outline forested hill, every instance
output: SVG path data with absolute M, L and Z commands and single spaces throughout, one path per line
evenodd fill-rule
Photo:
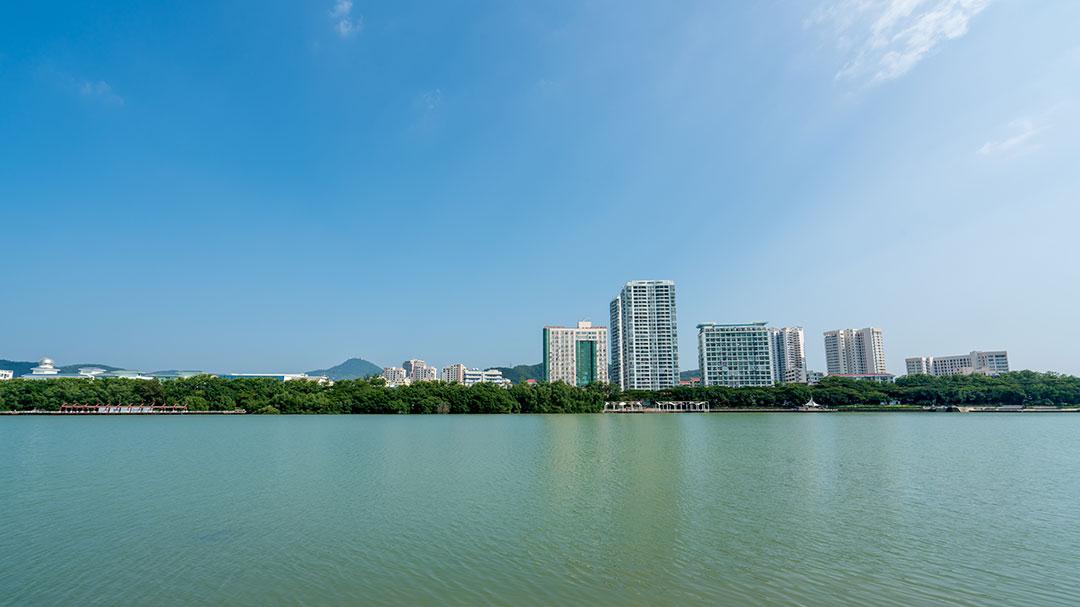
M 38 362 L 28 361 L 16 361 L 0 359 L 0 369 L 13 371 L 14 377 L 19 377 L 30 373 L 32 368 L 38 365 Z M 63 373 L 76 373 L 81 368 L 86 368 L 91 367 L 103 369 L 107 371 L 119 370 L 121 368 L 113 366 L 97 363 L 83 363 L 56 367 Z
M 330 379 L 336 381 L 340 380 L 359 379 L 380 375 L 383 372 L 381 367 L 361 358 L 350 358 L 338 365 L 325 369 L 319 369 L 305 372 L 309 375 L 316 376 L 326 376 Z
M 508 379 L 515 384 L 521 383 L 530 379 L 538 381 L 543 381 L 543 364 L 540 363 L 532 365 L 517 365 L 513 367 L 495 367 L 491 368 L 501 372 L 504 378 Z

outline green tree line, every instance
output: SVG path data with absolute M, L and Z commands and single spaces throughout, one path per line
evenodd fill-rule
M 627 400 L 683 400 L 708 401 L 713 408 L 795 408 L 811 399 L 828 406 L 905 405 L 1039 405 L 1062 406 L 1080 404 L 1080 377 L 1025 371 L 990 377 L 976 375 L 944 377 L 906 376 L 891 385 L 829 377 L 817 385 L 784 384 L 763 388 L 692 387 L 682 386 L 656 392 L 626 391 L 602 383 L 580 388 L 560 383 L 518 384 L 507 390 L 488 383 L 467 386 L 438 382 L 425 382 L 389 389 L 381 379 L 342 380 L 328 386 L 306 381 L 283 382 L 268 378 L 224 379 L 208 375 L 166 381 L 107 378 L 94 379 L 14 380 L 0 382 L 0 410 L 58 410 L 62 404 L 184 404 L 191 410 L 244 410 L 250 413 L 589 413 L 602 411 L 604 401 Z

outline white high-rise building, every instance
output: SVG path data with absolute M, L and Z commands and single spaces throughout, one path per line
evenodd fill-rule
M 626 283 L 619 294 L 610 304 L 611 368 L 610 380 L 622 389 L 656 390 L 679 385 L 679 368 L 675 292 L 675 284 L 669 280 L 637 280 Z
M 824 332 L 827 372 L 831 375 L 856 375 L 887 374 L 882 330 L 871 327 L 860 329 L 844 329 Z
M 988 375 L 996 375 L 1009 372 L 1008 356 L 1006 351 L 973 351 L 967 355 L 930 357 L 914 357 L 906 359 L 907 375 L 927 374 L 937 376 L 981 374 Z
M 405 369 L 400 367 L 387 367 L 383 369 L 382 376 L 387 385 L 391 387 L 408 384 L 408 377 Z
M 739 324 L 723 324 L 707 323 L 698 325 L 698 339 L 699 361 L 703 386 L 758 387 L 773 385 L 774 364 L 772 358 L 771 331 L 764 322 Z
M 804 331 L 802 327 L 769 328 L 773 363 L 773 370 L 774 380 L 779 383 L 807 383 L 807 375 L 804 345 Z
M 464 384 L 466 368 L 464 364 L 455 364 L 442 368 L 441 380 L 445 382 L 452 383 Z
M 606 327 L 595 327 L 589 321 L 580 321 L 575 328 L 550 326 L 543 329 L 543 369 L 545 381 L 551 382 L 561 381 L 573 386 L 585 386 L 595 382 L 608 383 L 608 331 Z

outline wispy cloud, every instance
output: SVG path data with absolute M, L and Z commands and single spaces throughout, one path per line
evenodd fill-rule
M 353 6 L 352 0 L 336 0 L 333 6 L 328 13 L 330 18 L 334 23 L 334 29 L 340 37 L 346 38 L 361 30 L 363 19 L 361 15 L 354 16 L 352 12 Z
M 417 93 L 413 100 L 413 119 L 409 130 L 415 133 L 429 133 L 437 130 L 444 118 L 444 94 L 441 88 L 435 88 Z
M 426 92 L 425 92 L 420 96 L 419 103 L 421 109 L 426 112 L 431 112 L 437 109 L 442 104 L 443 96 L 441 89 L 437 88 Z
M 85 98 L 96 100 L 109 105 L 124 105 L 124 99 L 114 91 L 110 84 L 104 81 L 92 81 L 84 80 L 84 81 L 73 83 L 79 94 L 79 95 Z
M 967 33 L 971 20 L 986 8 L 992 0 L 834 0 L 820 7 L 806 22 L 808 26 L 827 27 L 835 34 L 837 46 L 850 57 L 836 75 L 837 80 L 859 81 L 876 84 L 897 78 L 907 73 L 921 61 L 935 52 L 944 42 L 962 37 Z
M 988 141 L 975 152 L 979 155 L 984 156 L 1003 155 L 1007 154 L 1014 155 L 1029 152 L 1038 148 L 1039 144 L 1033 139 L 1046 129 L 1046 125 L 1034 119 L 1027 117 L 1023 117 L 1009 123 L 1006 129 L 1009 134 L 1002 138 Z

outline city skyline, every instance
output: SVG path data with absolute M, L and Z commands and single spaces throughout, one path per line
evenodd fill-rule
M 0 305 L 0 358 L 108 364 L 139 369 L 201 368 L 233 373 L 318 369 L 356 355 L 385 367 L 419 355 L 440 367 L 463 360 L 476 367 L 540 363 L 537 328 L 586 320 L 607 325 L 611 296 L 628 279 L 658 276 L 679 285 L 678 344 L 681 371 L 696 366 L 696 325 L 767 320 L 774 327 L 804 326 L 807 368 L 825 370 L 822 332 L 840 327 L 879 327 L 886 333 L 887 370 L 901 374 L 909 357 L 1007 348 L 1012 368 L 1080 373 L 1070 346 L 1080 335 L 1074 309 L 1080 283 L 1071 230 L 1080 220 L 1077 192 L 1080 48 L 1070 25 L 1080 21 L 1080 5 L 926 1 L 890 11 L 891 2 L 820 1 L 785 6 L 697 2 L 623 6 L 582 3 L 430 5 L 412 2 L 354 5 L 338 15 L 335 2 L 182 5 L 9 3 L 0 8 L 0 206 L 5 250 Z M 1029 330 L 1032 322 L 1060 327 L 1054 338 Z
M 947 374 L 964 372 L 965 366 L 976 372 L 1006 372 L 1010 371 L 1006 351 L 978 352 L 957 356 L 906 357 L 901 372 L 890 372 L 881 328 L 835 329 L 822 332 L 825 357 L 821 370 L 813 368 L 805 354 L 804 327 L 768 327 L 765 321 L 746 323 L 704 323 L 696 325 L 698 367 L 677 369 L 681 372 L 698 371 L 703 385 L 762 386 L 766 375 L 771 383 L 807 383 L 807 374 L 848 376 L 877 375 L 892 377 L 907 374 Z M 678 368 L 678 335 L 674 281 L 662 279 L 636 279 L 627 281 L 609 307 L 611 325 L 618 328 L 608 342 L 608 329 L 583 319 L 573 327 L 545 325 L 541 358 L 542 378 L 583 386 L 596 381 L 630 388 L 632 384 L 658 389 L 678 384 L 681 377 L 664 375 L 672 360 Z M 461 363 L 428 365 L 424 360 L 412 358 L 401 363 L 401 368 L 358 356 L 382 368 L 384 379 L 393 384 L 418 381 L 464 381 L 461 374 L 501 367 L 515 367 L 518 363 L 470 367 Z M 717 365 L 750 363 L 751 374 L 730 376 Z M 634 339 L 646 341 L 647 349 L 637 353 L 638 365 L 623 366 L 620 360 L 635 351 Z M 655 339 L 668 340 L 669 331 L 674 331 L 674 350 L 657 355 Z M 727 339 L 737 348 L 750 347 L 754 354 L 749 358 L 720 344 Z M 646 319 L 643 326 L 633 330 L 633 318 Z M 645 383 L 630 378 L 636 374 L 645 373 Z M 224 374 L 241 376 L 266 374 L 265 369 L 256 373 Z M 715 358 L 715 365 L 702 364 L 708 358 Z M 641 362 L 641 354 L 648 356 L 648 362 Z M 587 344 L 587 351 L 576 351 Z
M 710 382 L 703 361 L 706 330 L 760 331 L 761 345 L 755 341 L 753 348 L 762 347 L 770 376 L 774 383 L 806 383 L 808 372 L 829 375 L 855 375 L 880 373 L 893 376 L 928 373 L 936 361 L 951 366 L 952 373 L 962 371 L 961 359 L 973 361 L 969 366 L 973 371 L 1009 372 L 1010 368 L 1006 351 L 971 351 L 970 355 L 952 356 L 907 357 L 903 368 L 895 372 L 888 369 L 883 354 L 883 332 L 877 327 L 831 330 L 822 333 L 826 355 L 821 368 L 814 367 L 805 355 L 804 327 L 767 327 L 767 321 L 747 323 L 704 323 L 697 325 L 697 368 L 681 368 L 679 372 L 698 371 L 705 385 L 724 382 Z M 609 371 L 614 378 L 619 375 L 611 355 L 620 336 L 607 341 L 608 329 L 588 321 L 578 321 L 575 327 L 544 326 L 541 361 L 538 365 L 542 367 L 544 376 L 552 376 L 551 362 L 560 367 L 555 380 L 582 386 L 592 382 L 588 379 L 569 380 L 576 374 L 584 373 L 584 378 L 598 378 L 601 383 L 618 383 L 617 378 L 607 382 Z M 382 366 L 377 360 L 363 358 L 386 371 L 400 374 L 406 381 L 459 381 L 462 373 L 516 365 L 486 365 L 471 367 L 459 362 L 431 365 L 420 359 L 411 358 L 397 365 Z M 627 282 L 619 297 L 611 302 L 612 324 L 617 324 L 616 306 L 632 286 L 654 288 L 659 284 L 671 290 L 664 297 L 670 297 L 671 316 L 674 316 L 674 283 L 666 280 L 633 280 Z M 580 367 L 575 359 L 574 351 L 582 341 L 595 345 L 588 350 L 588 362 Z M 266 374 L 265 369 L 255 373 L 223 374 L 240 376 Z M 559 339 L 560 347 L 549 350 L 549 343 Z M 47 357 L 40 360 L 53 366 L 53 359 Z M 830 363 L 830 356 L 840 358 L 842 362 Z M 982 364 L 974 363 L 976 354 L 981 356 Z M 864 360 L 848 361 L 856 355 Z M 651 375 L 655 370 L 646 365 L 647 370 Z M 871 346 L 867 350 L 863 339 Z M 741 380 L 732 385 L 742 385 Z

